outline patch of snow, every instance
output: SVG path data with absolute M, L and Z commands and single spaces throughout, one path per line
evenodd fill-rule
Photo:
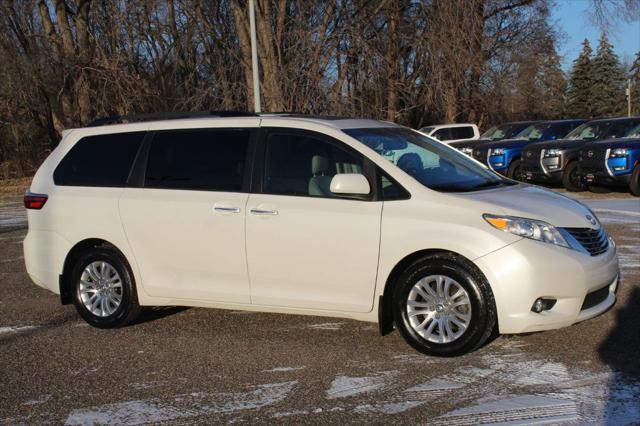
M 439 378 L 435 378 L 427 382 L 413 386 L 405 390 L 405 392 L 419 392 L 432 391 L 449 390 L 463 388 L 465 384 Z
M 0 203 L 0 229 L 7 228 L 19 228 L 27 226 L 27 214 L 26 210 L 22 204 L 14 202 L 9 202 L 7 203 Z
M 40 327 L 37 326 L 7 326 L 3 327 L 0 327 L 0 336 L 5 335 L 13 334 L 17 334 L 30 330 L 35 329 Z
M 300 366 L 296 367 L 277 367 L 272 369 L 266 370 L 261 371 L 263 372 L 286 372 L 300 370 L 306 368 L 305 366 Z
M 344 323 L 342 322 L 334 322 L 332 323 L 324 323 L 314 324 L 308 325 L 308 328 L 316 329 L 321 330 L 340 330 L 341 328 Z
M 51 398 L 53 396 L 49 395 L 45 395 L 45 396 L 38 399 L 29 400 L 23 403 L 22 405 L 29 406 L 42 404 L 48 402 Z
M 355 408 L 355 412 L 368 412 L 391 415 L 392 414 L 397 414 L 419 406 L 427 402 L 425 401 L 403 401 L 399 402 L 392 402 L 373 405 L 367 404 L 360 405 Z
M 330 388 L 326 393 L 328 399 L 343 398 L 361 394 L 381 389 L 384 385 L 386 375 L 378 375 L 380 376 L 360 377 L 337 376 L 332 382 Z
M 294 381 L 290 382 L 276 383 L 253 386 L 251 390 L 244 392 L 230 392 L 213 394 L 204 392 L 196 392 L 183 395 L 179 395 L 168 401 L 163 401 L 156 399 L 128 401 L 74 410 L 68 417 L 65 424 L 70 425 L 103 424 L 107 425 L 122 424 L 140 424 L 164 422 L 210 414 L 219 414 L 258 409 L 283 401 L 298 382 Z
M 22 256 L 18 256 L 20 257 L 8 259 L 4 259 L 0 260 L 0 263 L 7 263 L 11 262 L 20 261 L 24 259 L 24 257 Z

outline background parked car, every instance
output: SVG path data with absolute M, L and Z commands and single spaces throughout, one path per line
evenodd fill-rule
M 580 162 L 579 173 L 583 181 L 589 189 L 595 189 L 593 185 L 618 186 L 628 186 L 631 193 L 636 196 L 640 196 L 640 124 L 629 132 L 624 138 L 603 140 L 586 144 L 580 151 Z
M 420 129 L 421 132 L 442 142 L 449 143 L 462 141 L 477 140 L 481 136 L 477 125 L 468 123 L 459 123 L 457 124 L 441 124 L 424 127 Z
M 618 138 L 622 137 L 640 123 L 640 117 L 627 117 L 623 118 L 617 118 L 593 120 L 583 124 L 575 129 L 562 140 L 551 141 L 531 144 L 523 151 L 521 164 L 523 176 L 526 181 L 552 184 L 561 182 L 568 191 L 579 191 L 585 189 L 579 174 L 579 159 L 580 149 L 587 143 L 596 140 Z
M 551 140 L 555 140 L 563 137 L 575 128 L 587 120 L 578 119 L 576 120 L 567 120 L 547 121 L 534 124 L 528 127 L 517 135 L 516 139 L 507 139 L 503 140 L 478 143 L 473 148 L 473 157 L 477 160 L 485 164 L 494 170 L 510 178 L 515 179 L 522 180 L 521 171 L 521 154 L 524 147 L 532 143 Z
M 470 156 L 472 155 L 473 148 L 477 143 L 489 141 L 495 141 L 514 138 L 528 127 L 533 124 L 537 123 L 537 121 L 524 121 L 520 122 L 516 122 L 506 123 L 499 126 L 494 126 L 482 134 L 478 140 L 472 141 L 466 141 L 450 143 L 451 146 Z

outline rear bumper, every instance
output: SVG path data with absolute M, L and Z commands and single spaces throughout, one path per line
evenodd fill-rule
M 608 310 L 615 302 L 619 273 L 618 262 L 615 247 L 611 246 L 605 253 L 597 256 L 591 256 L 572 250 L 527 239 L 523 239 L 508 246 L 475 260 L 476 265 L 481 269 L 490 282 L 496 303 L 499 331 L 503 334 L 513 334 L 561 328 L 594 317 Z M 550 310 L 536 313 L 530 309 L 537 298 L 554 298 L 557 302 Z
M 58 294 L 60 293 L 59 277 L 62 272 L 66 254 L 70 251 L 71 245 L 63 238 L 55 232 L 29 229 L 23 244 L 24 250 L 24 256 L 27 272 L 32 281 L 37 285 Z

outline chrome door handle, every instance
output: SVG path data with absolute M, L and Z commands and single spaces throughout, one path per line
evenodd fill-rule
M 242 210 L 238 207 L 228 207 L 216 206 L 215 205 L 214 210 L 218 212 L 229 213 L 238 213 Z
M 253 208 L 249 211 L 253 214 L 260 215 L 277 215 L 278 213 L 278 211 L 274 210 L 269 210 L 263 209 Z

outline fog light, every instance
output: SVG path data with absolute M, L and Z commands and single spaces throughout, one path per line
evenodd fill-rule
M 534 303 L 531 309 L 531 311 L 535 312 L 536 313 L 540 313 L 544 311 L 549 310 L 555 305 L 556 301 L 555 299 L 547 298 L 538 298 Z
M 502 164 L 504 163 L 499 162 L 501 163 L 495 163 L 495 166 L 499 167 L 504 165 Z

